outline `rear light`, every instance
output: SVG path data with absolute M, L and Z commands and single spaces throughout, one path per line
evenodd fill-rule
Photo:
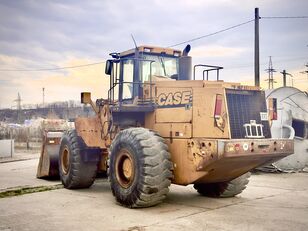
M 236 143 L 238 144 L 235 144 L 235 150 L 238 151 L 240 150 L 240 144 Z
M 249 147 L 248 143 L 244 143 L 243 146 L 242 146 L 244 151 L 246 151 L 250 148 Z
M 228 143 L 226 146 L 226 152 L 230 153 L 228 152 L 234 152 L 235 151 L 235 147 L 232 143 Z
M 221 116 L 222 114 L 222 99 L 223 101 L 222 95 L 216 95 L 215 107 L 214 116 L 216 118 Z
M 249 149 L 249 144 L 247 143 L 227 143 L 225 149 L 226 153 L 232 153 L 236 152 L 237 153 L 241 151 L 242 152 L 247 152 Z
M 225 118 L 223 118 L 223 96 L 219 94 L 216 95 L 215 105 L 214 114 L 215 126 L 219 128 L 222 132 L 224 132 L 225 124 Z

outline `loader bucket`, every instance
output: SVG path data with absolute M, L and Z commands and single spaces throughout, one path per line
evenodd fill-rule
M 60 145 L 60 141 L 63 134 L 63 132 L 62 132 L 56 131 L 58 132 L 45 132 L 43 136 L 42 146 L 41 151 L 38 168 L 37 171 L 37 178 L 51 178 L 58 177 L 59 175 L 58 168 L 58 164 Z

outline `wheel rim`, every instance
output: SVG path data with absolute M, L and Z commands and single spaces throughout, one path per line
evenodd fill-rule
M 66 175 L 68 174 L 70 166 L 69 163 L 70 156 L 70 152 L 67 146 L 63 149 L 61 157 L 61 166 L 63 174 Z
M 121 149 L 118 155 L 117 156 L 115 168 L 116 172 L 116 176 L 117 180 L 122 187 L 124 188 L 128 188 L 132 183 L 134 179 L 135 172 L 134 167 L 134 162 L 129 151 L 125 149 Z

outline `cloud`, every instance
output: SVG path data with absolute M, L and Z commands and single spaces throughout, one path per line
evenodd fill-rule
M 52 72 L 0 72 L 1 76 L 0 81 L 0 105 L 2 106 L 9 107 L 14 104 L 13 100 L 17 97 L 18 91 L 23 99 L 22 104 L 38 104 L 42 102 L 42 88 L 45 87 L 45 101 L 48 102 L 72 100 L 80 100 L 80 92 L 85 91 L 92 92 L 93 99 L 100 98 L 107 98 L 107 94 L 109 87 L 109 77 L 104 74 L 105 64 L 100 64 L 91 66 Z M 82 59 L 78 59 L 70 56 L 70 59 L 58 65 L 63 66 L 76 66 L 95 62 L 94 60 Z M 18 66 L 21 66 L 22 62 L 18 59 L 5 56 L 0 56 L 0 61 Z
M 58 74 L 57 73 L 45 75 L 40 78 L 31 80 L 23 84 L 25 90 L 26 88 L 28 92 L 26 96 L 30 103 L 35 96 L 36 95 L 41 92 L 42 87 L 45 87 L 46 97 L 46 102 L 59 101 L 63 101 L 71 99 L 78 100 L 80 99 L 80 93 L 84 91 L 93 93 L 93 99 L 102 97 L 107 98 L 107 92 L 109 88 L 109 78 L 105 75 L 103 71 L 105 67 L 103 63 L 99 65 L 73 69 L 68 69 L 66 75 Z M 92 61 L 90 60 L 84 60 L 72 59 L 62 65 L 69 66 L 73 66 L 86 64 Z M 36 92 L 31 94 L 30 91 L 33 91 L 35 89 Z M 40 102 L 40 99 L 35 98 L 37 102 Z
M 45 68 L 66 66 L 70 63 L 82 63 L 97 62 L 108 59 L 108 53 L 130 49 L 134 46 L 130 36 L 132 33 L 139 45 L 145 44 L 161 46 L 167 46 L 217 31 L 253 18 L 255 6 L 259 6 L 261 16 L 299 15 L 306 15 L 308 4 L 306 0 L 293 1 L 289 0 L 280 1 L 276 0 L 241 1 L 223 0 L 198 0 L 194 1 L 176 0 L 165 1 L 161 0 L 156 0 L 144 2 L 140 0 L 86 1 L 63 1 L 59 0 L 51 1 L 8 1 L 0 1 L 0 69 L 22 69 Z M 104 95 L 108 86 L 106 78 L 103 74 L 103 67 L 99 66 L 54 72 L 0 72 L 0 100 L 1 106 L 10 104 L 16 97 L 18 90 L 26 102 L 39 102 L 41 97 L 41 88 L 45 85 L 47 97 L 49 92 L 50 100 L 79 99 L 79 92 L 87 89 L 95 92 L 96 96 Z M 232 30 L 193 42 L 191 53 L 195 62 L 229 67 L 221 72 L 221 78 L 230 81 L 245 79 L 250 75 L 253 80 L 253 51 L 254 31 L 253 23 Z M 272 20 L 260 19 L 260 45 L 262 70 L 266 68 L 268 56 L 273 56 L 275 68 L 291 70 L 300 69 L 308 59 L 304 59 L 275 64 L 275 57 L 295 56 L 307 57 L 307 20 Z
M 201 46 L 193 48 L 191 52 L 191 56 L 198 58 L 217 57 L 233 57 L 241 55 L 246 49 L 244 48 L 238 47 L 226 47 L 217 45 L 214 45 L 210 46 Z

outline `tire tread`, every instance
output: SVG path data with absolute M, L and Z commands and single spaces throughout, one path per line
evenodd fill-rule
M 170 154 L 168 151 L 168 147 L 165 143 L 163 138 L 153 131 L 143 128 L 127 128 L 129 129 L 122 130 L 115 138 L 110 147 L 111 155 L 115 155 L 112 153 L 116 146 L 120 145 L 127 142 L 141 150 L 139 152 L 138 161 L 142 162 L 140 179 L 137 179 L 136 196 L 130 200 L 126 200 L 116 187 L 118 187 L 114 181 L 115 176 L 111 177 L 114 173 L 108 169 L 109 179 L 111 182 L 111 189 L 118 202 L 125 206 L 134 208 L 139 207 L 146 207 L 153 206 L 162 202 L 165 198 L 168 192 L 172 177 L 172 164 Z M 108 163 L 112 164 L 114 158 L 110 156 L 111 161 Z

